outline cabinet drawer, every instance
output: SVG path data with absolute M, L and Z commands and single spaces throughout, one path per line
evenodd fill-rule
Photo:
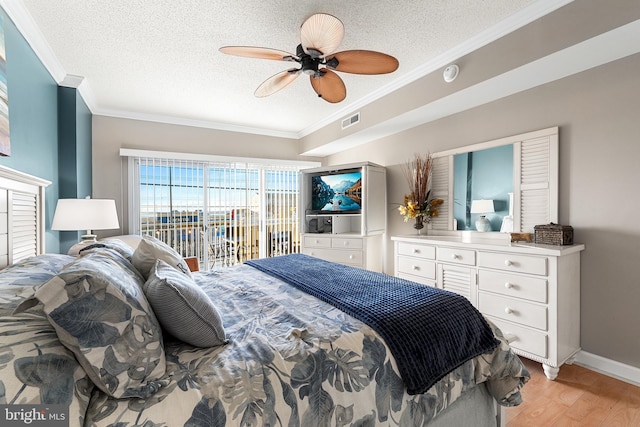
M 434 246 L 431 246 L 418 244 L 403 242 L 398 242 L 398 255 L 404 255 L 418 258 L 429 259 L 435 259 L 436 250 Z
M 469 265 L 475 265 L 475 250 L 470 250 L 457 248 L 439 247 L 437 249 L 437 260 L 439 261 L 458 264 Z
M 397 277 L 407 280 L 430 286 L 435 287 L 436 287 L 436 281 L 421 276 L 417 276 L 409 274 L 398 272 Z
M 479 292 L 479 310 L 484 314 L 497 317 L 501 319 L 533 327 L 545 331 L 547 330 L 547 307 L 516 299 L 510 298 Z
M 305 248 L 304 254 L 312 256 L 333 262 L 357 266 L 363 266 L 363 255 L 362 251 L 354 250 L 343 250 L 319 248 Z
M 547 280 L 544 278 L 503 273 L 489 270 L 479 270 L 478 275 L 478 285 L 480 290 L 488 291 L 500 294 L 529 300 L 543 303 L 547 303 Z
M 542 275 L 547 275 L 547 261 L 546 257 L 541 257 L 495 252 L 488 252 L 478 251 L 478 266 L 515 272 Z
M 331 238 L 331 247 L 338 249 L 362 249 L 363 245 L 363 239 L 345 238 Z
M 304 236 L 304 247 L 312 247 L 323 248 L 321 247 L 330 248 L 331 246 L 331 237 L 309 236 Z
M 548 358 L 548 341 L 547 336 L 545 333 L 532 330 L 519 326 L 513 323 L 490 317 L 490 320 L 502 331 L 504 336 L 509 340 L 509 343 L 512 348 L 536 355 L 543 358 Z
M 428 279 L 435 280 L 436 276 L 436 266 L 435 262 L 417 258 L 402 256 L 397 257 L 398 267 L 398 272 L 422 277 Z

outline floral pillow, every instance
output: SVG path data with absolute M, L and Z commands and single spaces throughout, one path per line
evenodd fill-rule
M 165 357 L 160 326 L 142 291 L 142 278 L 126 259 L 114 250 L 107 252 L 93 251 L 68 264 L 60 273 L 37 290 L 34 296 L 17 307 L 16 314 L 37 304 L 38 300 L 43 304 L 45 313 L 63 345 L 72 351 L 95 385 L 114 398 L 140 397 L 145 398 L 156 392 L 162 384 L 159 380 L 165 372 Z
M 69 255 L 57 254 L 44 254 L 36 256 L 30 257 L 9 266 L 0 270 L 0 316 L 11 314 L 18 304 L 28 297 L 32 296 L 36 289 L 58 274 L 66 264 L 72 262 L 75 258 Z
M 174 268 L 180 271 L 190 277 L 192 277 L 190 270 L 188 266 L 180 254 L 178 254 L 175 250 L 165 243 L 151 236 L 144 236 L 140 241 L 133 255 L 132 260 L 133 264 L 138 271 L 143 275 L 147 280 L 157 259 L 161 259 Z

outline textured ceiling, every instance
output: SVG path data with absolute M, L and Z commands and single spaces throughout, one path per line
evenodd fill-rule
M 467 41 L 487 33 L 500 24 L 524 15 L 537 4 L 550 2 L 529 0 L 374 0 L 272 1 L 174 0 L 15 0 L 32 19 L 36 35 L 40 35 L 65 73 L 84 77 L 81 90 L 94 114 L 157 119 L 176 122 L 198 123 L 213 127 L 224 123 L 259 132 L 300 136 L 330 117 L 338 118 L 351 112 L 350 105 L 370 99 L 421 69 Z M 253 45 L 294 52 L 299 40 L 299 27 L 308 16 L 319 12 L 333 14 L 345 24 L 345 37 L 338 50 L 365 49 L 380 51 L 395 56 L 401 64 L 396 72 L 388 75 L 366 76 L 340 73 L 347 87 L 347 98 L 339 104 L 329 104 L 316 96 L 306 76 L 301 76 L 291 85 L 268 98 L 256 98 L 252 95 L 260 83 L 274 74 L 291 67 L 291 63 L 230 56 L 219 53 L 218 48 L 225 45 Z

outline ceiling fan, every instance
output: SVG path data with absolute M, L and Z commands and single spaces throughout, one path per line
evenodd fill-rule
M 390 73 L 396 70 L 399 64 L 397 59 L 392 56 L 383 53 L 367 50 L 351 50 L 333 53 L 340 44 L 344 36 L 344 26 L 338 18 L 328 14 L 314 14 L 303 23 L 300 30 L 301 43 L 296 47 L 296 54 L 269 48 L 249 46 L 224 46 L 219 49 L 222 53 L 247 57 L 295 62 L 299 64 L 301 68 L 293 68 L 277 73 L 266 80 L 258 87 L 254 93 L 256 97 L 265 97 L 271 95 L 292 83 L 301 73 L 309 75 L 311 85 L 318 96 L 330 103 L 338 103 L 346 98 L 346 88 L 342 79 L 333 71 L 369 75 Z

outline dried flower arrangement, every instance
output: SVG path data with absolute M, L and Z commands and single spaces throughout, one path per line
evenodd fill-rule
M 430 198 L 431 190 L 431 177 L 433 164 L 433 160 L 430 154 L 422 155 L 416 154 L 413 159 L 406 162 L 403 172 L 409 185 L 410 193 L 405 195 L 403 203 L 399 208 L 400 214 L 404 216 L 405 223 L 410 219 L 416 219 L 415 228 L 420 229 L 424 227 L 423 222 L 429 223 L 433 217 L 437 217 L 439 213 L 438 207 L 445 201 L 439 198 Z

